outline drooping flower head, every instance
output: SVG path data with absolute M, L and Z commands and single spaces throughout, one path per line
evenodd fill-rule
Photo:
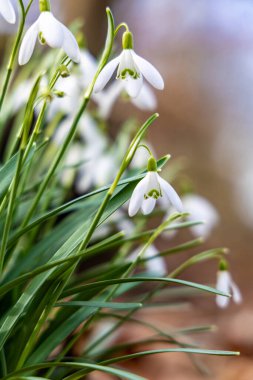
M 12 4 L 10 0 L 0 0 L 0 13 L 3 17 L 8 23 L 13 24 L 16 22 L 16 15 Z
M 120 55 L 109 62 L 102 70 L 97 79 L 94 89 L 95 93 L 101 91 L 106 85 L 117 68 L 117 72 L 116 79 L 121 80 L 124 85 L 126 91 L 130 97 L 137 97 L 140 92 L 143 85 L 143 77 L 154 87 L 160 90 L 164 89 L 164 82 L 160 74 L 154 66 L 134 52 L 133 47 L 133 37 L 131 31 L 126 31 L 123 35 L 122 43 L 123 47 L 123 50 Z
M 157 165 L 155 160 L 153 156 L 150 156 L 148 163 L 148 172 L 145 177 L 141 180 L 135 188 L 132 195 L 130 200 L 128 213 L 130 217 L 134 216 L 138 211 L 140 207 L 144 215 L 146 215 L 152 212 L 158 200 L 168 207 L 171 205 L 179 212 L 183 212 L 183 206 L 181 201 L 178 195 L 171 185 L 162 178 L 161 178 L 157 172 Z
M 235 282 L 234 282 L 230 273 L 228 270 L 228 265 L 226 261 L 222 260 L 220 264 L 219 270 L 217 274 L 217 279 L 216 288 L 221 291 L 228 294 L 231 293 L 231 298 L 232 298 L 234 302 L 238 304 L 242 302 L 242 298 L 241 293 L 238 287 Z M 230 298 L 221 295 L 217 295 L 216 298 L 216 304 L 221 308 L 226 308 L 229 304 Z
M 48 0 L 40 0 L 40 7 L 41 13 L 37 20 L 35 21 L 27 31 L 22 41 L 19 53 L 19 64 L 22 65 L 26 64 L 30 59 L 34 50 L 37 38 L 37 36 L 41 44 L 46 44 L 53 48 L 62 48 L 65 52 L 74 62 L 78 63 L 80 59 L 80 55 L 79 48 L 77 42 L 75 38 L 68 28 L 60 22 L 55 18 L 50 10 L 50 5 Z

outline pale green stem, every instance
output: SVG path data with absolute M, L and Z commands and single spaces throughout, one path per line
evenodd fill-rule
M 121 177 L 127 168 L 131 161 L 138 147 L 140 137 L 142 137 L 142 135 L 147 128 L 159 115 L 155 114 L 150 117 L 138 132 L 128 148 L 118 172 L 103 201 L 98 210 L 84 239 L 80 245 L 76 255 L 79 255 L 87 247 L 94 232 L 108 204 L 114 192 L 117 187 Z M 65 354 L 78 338 L 82 335 L 83 331 L 87 328 L 96 316 L 97 313 L 89 319 L 85 324 L 83 328 L 78 332 L 66 346 L 57 359 L 61 360 Z M 108 297 L 109 300 L 118 288 L 117 286 Z M 52 370 L 48 371 L 47 376 L 51 375 Z M 133 270 L 133 264 L 129 267 Z M 74 270 L 77 264 L 74 264 Z
M 23 227 L 27 225 L 35 212 L 40 200 L 42 196 L 53 176 L 58 166 L 62 160 L 70 144 L 73 139 L 76 132 L 77 127 L 82 116 L 90 100 L 93 90 L 96 81 L 99 74 L 106 63 L 110 55 L 114 38 L 114 24 L 111 12 L 107 7 L 107 13 L 110 30 L 111 32 L 108 40 L 97 71 L 92 81 L 85 94 L 83 101 L 75 118 L 73 122 L 69 132 L 61 148 L 52 163 L 49 169 L 47 174 L 43 180 L 40 186 L 33 202 L 24 220 L 22 225 Z
M 1 109 L 4 101 L 8 88 L 12 73 L 18 49 L 22 36 L 25 24 L 26 16 L 28 12 L 33 1 L 34 0 L 30 0 L 30 1 L 26 9 L 24 7 L 22 0 L 19 0 L 19 3 L 21 11 L 21 18 L 17 35 L 12 51 L 10 57 L 5 78 L 1 95 L 0 100 L 0 111 Z

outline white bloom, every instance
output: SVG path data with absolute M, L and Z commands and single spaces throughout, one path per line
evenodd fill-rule
M 66 187 L 71 186 L 76 174 L 76 172 L 78 169 L 77 167 L 80 163 L 80 159 L 83 149 L 82 145 L 78 143 L 74 143 L 69 150 L 65 158 L 65 161 L 63 169 L 61 172 L 61 181 L 63 185 L 68 186 Z
M 184 195 L 181 199 L 185 212 L 190 214 L 185 218 L 189 221 L 195 222 L 198 221 L 203 223 L 191 226 L 189 229 L 194 236 L 199 237 L 207 238 L 211 233 L 213 229 L 217 224 L 219 220 L 219 215 L 217 211 L 213 205 L 209 201 L 203 197 L 195 194 Z M 177 230 L 167 231 L 164 235 L 165 237 L 172 238 L 177 234 Z M 169 212 L 165 216 L 164 221 L 168 218 Z M 176 223 L 172 223 L 171 227 L 178 224 Z
M 54 96 L 52 100 L 49 105 L 49 108 L 47 114 L 47 119 L 52 120 L 55 115 L 60 112 L 69 117 L 75 114 L 77 105 L 79 101 L 81 93 L 81 88 L 79 85 L 80 82 L 78 77 L 74 74 L 72 74 L 68 77 L 64 78 L 60 77 L 57 81 L 55 88 L 58 91 L 63 93 L 63 96 L 61 97 Z
M 106 85 L 112 76 L 118 66 L 117 75 L 117 79 L 121 80 L 124 84 L 124 88 L 130 97 L 136 97 L 140 93 L 143 83 L 143 76 L 154 87 L 160 90 L 164 89 L 164 82 L 160 74 L 154 66 L 144 59 L 136 54 L 133 49 L 123 49 L 122 53 L 117 57 L 110 61 L 102 70 L 97 79 L 96 83 L 94 87 L 94 91 L 97 92 L 101 91 Z
M 0 13 L 7 22 L 13 24 L 16 22 L 16 15 L 12 4 L 10 0 L 0 0 Z
M 217 224 L 219 220 L 219 216 L 217 211 L 214 207 L 208 200 L 198 195 L 190 194 L 182 197 L 182 201 L 184 208 L 184 210 L 190 214 L 187 219 L 191 221 L 201 221 L 204 223 L 199 225 L 193 226 L 190 229 L 194 236 L 201 236 L 207 238 L 210 234 L 213 229 Z
M 171 185 L 158 175 L 158 173 L 154 171 L 149 171 L 146 175 L 138 184 L 135 188 L 132 195 L 130 200 L 128 213 L 130 217 L 134 216 L 138 211 L 141 208 L 144 215 L 146 215 L 152 212 L 155 206 L 157 200 L 161 200 L 163 204 L 168 206 L 171 204 L 179 212 L 183 212 L 183 206 L 181 201 L 178 195 Z
M 82 75 L 81 82 L 83 88 L 86 88 L 92 81 L 97 70 L 98 64 L 96 60 L 93 56 L 88 50 L 82 49 L 81 48 L 80 55 L 80 63 L 79 67 Z
M 115 103 L 124 90 L 125 89 L 123 81 L 118 81 L 109 86 L 107 90 L 101 91 L 103 92 L 93 94 L 93 99 L 98 105 L 98 112 L 100 116 L 105 119 L 109 117 L 113 107 Z M 144 83 L 137 97 L 130 98 L 131 102 L 138 108 L 144 111 L 151 111 L 155 109 L 157 104 L 156 98 L 153 92 L 148 85 Z
M 143 258 L 153 258 L 146 261 L 145 262 L 145 266 L 147 267 L 148 271 L 154 274 L 161 276 L 165 276 L 167 273 L 166 260 L 162 257 L 158 256 L 159 252 L 155 246 L 151 245 L 144 251 Z M 130 256 L 128 257 L 128 261 L 133 262 L 137 259 L 138 255 L 143 248 L 145 246 L 142 246 L 132 252 Z
M 136 97 L 131 100 L 134 105 L 141 110 L 146 111 L 150 111 L 154 110 L 157 106 L 157 100 L 154 94 L 154 93 L 149 86 L 145 83 L 144 83 L 141 89 L 139 94 Z
M 230 273 L 226 270 L 219 270 L 217 274 L 217 281 L 216 288 L 221 291 L 228 294 L 231 293 L 233 301 L 238 304 L 242 302 L 242 298 L 241 293 L 238 287 L 233 280 Z M 216 296 L 216 301 L 217 305 L 221 308 L 225 308 L 228 306 L 229 302 L 230 299 L 227 297 L 219 295 Z
M 38 18 L 27 31 L 24 37 L 20 48 L 19 55 L 19 64 L 22 65 L 26 64 L 30 59 L 34 50 L 35 45 L 37 37 L 39 37 L 39 40 L 43 43 L 49 44 L 48 45 L 53 48 L 62 48 L 65 52 L 74 62 L 78 63 L 80 59 L 80 53 L 78 45 L 75 38 L 68 28 L 67 28 L 60 22 L 54 17 L 52 13 L 48 11 L 41 12 Z

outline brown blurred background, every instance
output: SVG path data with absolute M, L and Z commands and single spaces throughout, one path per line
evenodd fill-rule
M 88 46 L 94 55 L 98 54 L 103 45 L 106 28 L 105 8 L 108 4 L 112 8 L 117 24 L 125 20 L 134 33 L 136 52 L 148 59 L 158 68 L 165 78 L 166 86 L 162 93 L 157 92 L 159 119 L 151 129 L 149 136 L 159 156 L 170 152 L 174 158 L 184 157 L 186 165 L 184 172 L 192 179 L 197 193 L 206 197 L 215 205 L 221 216 L 219 225 L 206 246 L 225 246 L 231 249 L 230 261 L 232 274 L 243 292 L 244 302 L 240 307 L 232 305 L 225 311 L 217 309 L 213 301 L 209 299 L 207 303 L 197 301 L 194 308 L 178 313 L 172 311 L 148 316 L 159 323 L 180 326 L 187 324 L 208 323 L 217 324 L 219 331 L 202 337 L 203 345 L 207 347 L 241 350 L 241 358 L 205 358 L 204 362 L 209 364 L 211 378 L 222 380 L 253 380 L 253 355 L 252 246 L 253 212 L 253 133 L 253 1 L 241 0 L 118 0 L 113 1 L 93 0 L 66 0 L 61 2 L 68 8 L 67 14 L 69 22 L 77 16 L 84 17 Z M 195 380 L 203 378 L 184 355 L 169 354 L 144 359 L 131 363 L 131 367 L 151 380 Z M 211 265 L 205 265 L 185 273 L 184 278 L 213 283 L 216 268 Z M 139 113 L 132 107 L 126 109 L 120 105 L 115 108 L 112 122 L 119 124 L 130 114 L 138 115 L 142 121 L 146 115 Z M 103 380 L 100 373 L 97 378 Z
M 106 29 L 105 8 L 108 4 L 112 8 L 117 24 L 125 20 L 134 34 L 136 52 L 148 59 L 159 69 L 165 79 L 166 85 L 164 92 L 157 92 L 159 119 L 151 129 L 149 136 L 159 156 L 170 152 L 174 158 L 184 157 L 185 167 L 184 172 L 192 179 L 197 193 L 206 197 L 213 203 L 220 213 L 220 223 L 207 243 L 208 247 L 225 246 L 231 249 L 230 259 L 233 276 L 243 292 L 244 302 L 240 307 L 232 305 L 226 311 L 218 310 L 210 298 L 207 303 L 195 301 L 194 308 L 180 312 L 154 313 L 148 317 L 162 324 L 181 326 L 188 324 L 206 323 L 217 324 L 218 331 L 198 339 L 205 347 L 240 350 L 242 354 L 240 358 L 204 358 L 204 362 L 208 363 L 212 372 L 209 378 L 223 380 L 253 380 L 253 346 L 252 253 L 253 205 L 253 18 L 253 2 L 249 0 L 101 0 L 61 0 L 60 4 L 55 0 L 55 5 L 62 8 L 68 23 L 76 18 L 83 18 L 88 47 L 95 56 L 102 50 Z M 151 380 L 195 380 L 203 378 L 184 355 L 168 354 L 135 361 L 130 364 L 137 372 Z M 207 283 L 213 283 L 216 267 L 205 265 L 185 273 L 184 278 Z M 120 124 L 130 114 L 138 116 L 142 122 L 147 116 L 133 108 L 120 105 L 114 108 L 112 124 Z M 92 379 L 104 379 L 103 374 L 93 375 Z

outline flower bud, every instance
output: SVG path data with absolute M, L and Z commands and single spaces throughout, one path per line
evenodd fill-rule
M 66 65 L 60 65 L 58 69 L 59 72 L 61 77 L 64 78 L 66 78 L 70 76 L 70 72 Z

